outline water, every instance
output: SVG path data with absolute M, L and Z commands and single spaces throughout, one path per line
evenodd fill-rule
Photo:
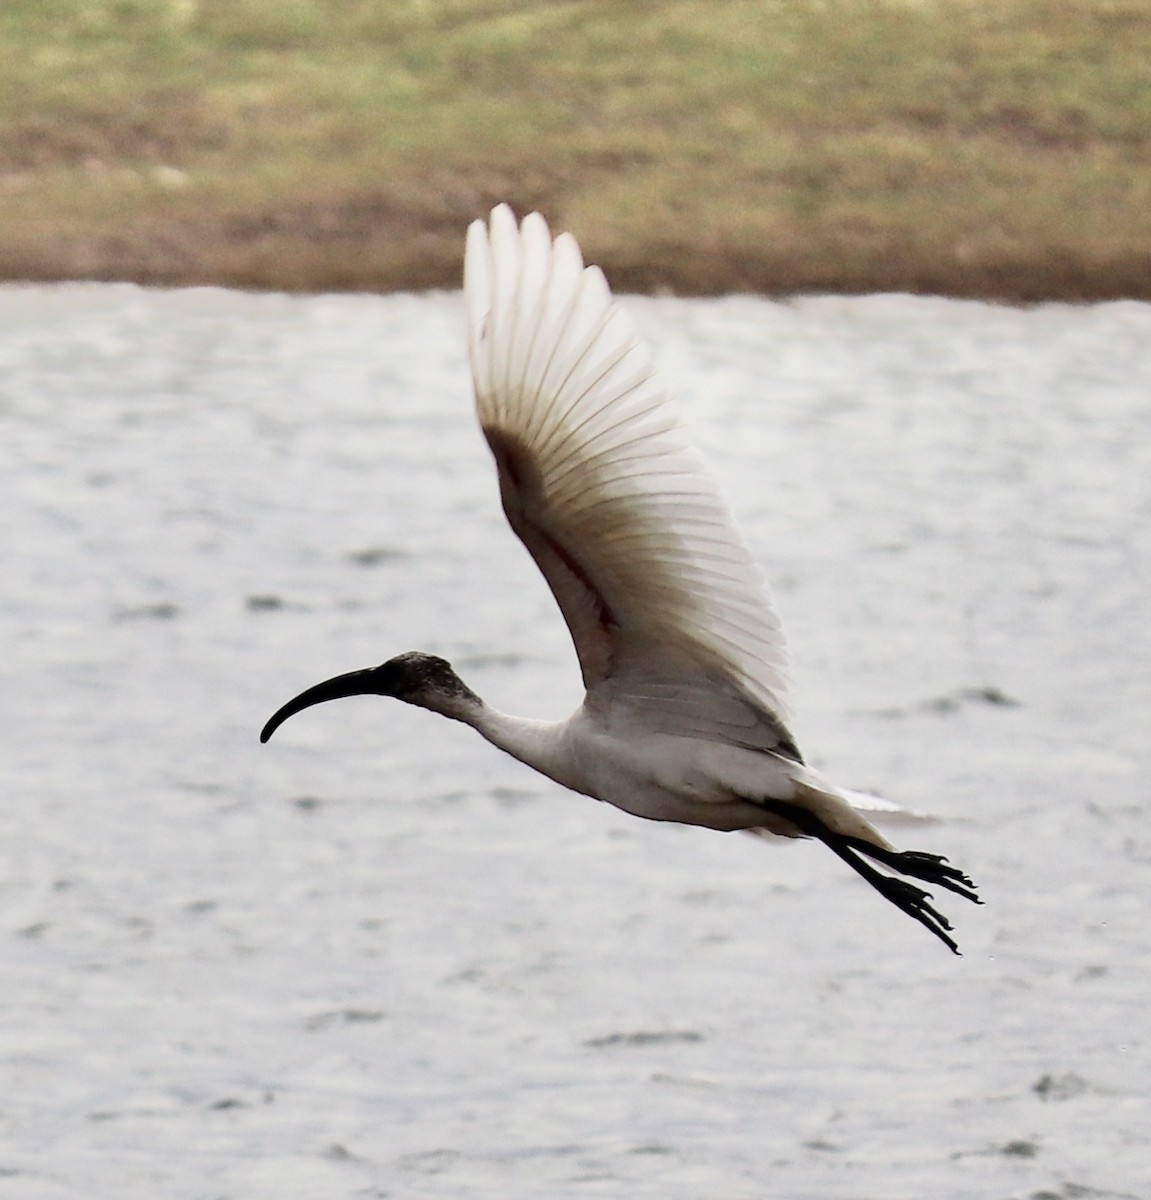
M 157 1195 L 185 1198 L 628 1196 L 629 1200 L 923 1200 L 1147 1195 L 1151 843 L 1147 822 L 1151 512 L 1151 306 L 1017 309 L 904 298 L 631 302 L 775 587 L 793 649 L 797 738 L 811 760 L 839 780 L 933 812 L 940 820 L 892 832 L 906 844 L 947 853 L 981 882 L 986 908 L 948 901 L 966 957 L 956 959 L 817 848 L 648 824 L 556 789 L 453 724 L 371 697 L 308 711 L 260 748 L 256 731 L 281 702 L 315 680 L 414 648 L 445 654 L 475 690 L 510 711 L 559 717 L 578 700 L 575 662 L 553 602 L 500 515 L 491 466 L 470 414 L 459 297 L 284 297 L 82 286 L 0 289 L 0 456 L 5 834 L 0 849 L 0 1195 L 40 1200 Z

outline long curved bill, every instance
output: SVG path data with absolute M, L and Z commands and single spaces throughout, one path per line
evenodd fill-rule
M 266 743 L 278 727 L 291 716 L 309 707 L 335 699 L 368 694 L 380 694 L 379 679 L 375 669 L 368 668 L 343 674 L 310 687 L 285 704 L 273 714 L 261 731 L 260 742 Z

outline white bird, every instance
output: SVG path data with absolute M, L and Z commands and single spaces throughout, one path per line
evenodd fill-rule
M 507 715 L 484 703 L 440 657 L 413 651 L 311 687 L 276 711 L 260 734 L 265 743 L 282 721 L 306 707 L 336 698 L 369 694 L 393 697 L 470 725 L 492 744 L 566 787 L 646 819 L 819 839 L 881 893 L 958 953 L 948 920 L 932 906 L 930 894 L 866 860 L 978 901 L 969 878 L 935 854 L 896 850 L 859 811 L 860 796 L 837 787 L 805 763 L 786 724 L 783 637 L 764 581 L 714 483 L 674 413 L 648 352 L 596 266 L 584 267 L 578 244 L 569 233 L 552 239 L 543 217 L 533 213 L 519 226 L 505 204 L 469 227 L 464 270 L 470 356 L 479 421 L 496 463 L 504 513 L 549 584 L 572 637 L 587 695 L 568 719 L 550 722 Z

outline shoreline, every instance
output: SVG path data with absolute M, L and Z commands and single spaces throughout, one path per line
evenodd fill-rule
M 131 234 L 85 230 L 64 232 L 48 245 L 8 244 L 0 246 L 0 281 L 7 283 L 130 282 L 148 286 L 219 286 L 251 291 L 395 293 L 457 288 L 461 285 L 463 238 L 469 220 L 488 214 L 491 202 L 485 199 L 449 218 L 442 213 L 392 212 L 371 198 L 358 202 L 236 214 L 223 219 L 183 217 L 153 219 Z M 883 248 L 833 238 L 808 244 L 748 246 L 738 236 L 694 242 L 653 231 L 649 240 L 624 247 L 604 243 L 593 228 L 576 229 L 589 260 L 601 266 L 615 291 L 637 294 L 697 296 L 903 293 L 1016 304 L 1052 302 L 1087 303 L 1126 299 L 1151 301 L 1151 249 L 1117 259 L 1098 258 L 1077 250 L 1020 249 L 1000 255 L 952 246 L 899 245 L 895 236 Z M 520 214 L 539 206 L 557 231 L 570 226 L 545 205 L 513 203 Z

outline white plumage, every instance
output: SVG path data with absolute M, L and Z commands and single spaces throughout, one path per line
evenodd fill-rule
M 541 722 L 501 714 L 476 697 L 442 659 L 413 652 L 310 688 L 277 712 L 261 734 L 264 741 L 287 716 L 327 699 L 369 693 L 389 695 L 471 724 L 491 742 L 567 787 L 645 818 L 819 838 L 886 896 L 955 949 L 948 925 L 920 888 L 877 870 L 860 855 L 975 900 L 971 881 L 936 855 L 895 851 L 840 790 L 805 764 L 786 725 L 785 648 L 766 585 L 709 473 L 674 413 L 647 350 L 596 267 L 584 267 L 577 243 L 566 233 L 553 240 L 542 217 L 533 213 L 519 226 L 505 205 L 468 230 L 464 272 L 470 355 L 479 421 L 496 461 L 504 513 L 544 574 L 570 630 L 587 692 L 582 706 L 565 722 Z

